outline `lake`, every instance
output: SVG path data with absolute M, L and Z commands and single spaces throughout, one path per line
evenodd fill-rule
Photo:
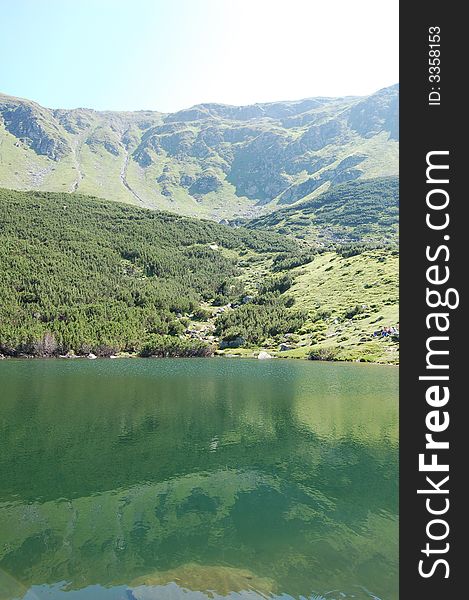
M 286 360 L 211 359 L 0 360 L 0 600 L 151 600 L 224 598 L 255 600 L 265 598 L 332 600 L 398 599 L 398 370 L 392 367 Z

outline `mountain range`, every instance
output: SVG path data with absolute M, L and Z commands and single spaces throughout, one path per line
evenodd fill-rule
M 398 84 L 365 97 L 317 98 L 239 106 L 209 103 L 172 113 L 151 111 L 117 112 L 79 108 L 70 110 L 45 108 L 32 101 L 0 94 L 0 186 L 13 189 L 65 192 L 77 192 L 130 203 L 142 207 L 163 209 L 185 215 L 209 218 L 218 221 L 261 217 L 276 210 L 299 205 L 312 200 L 330 187 L 349 182 L 398 175 Z

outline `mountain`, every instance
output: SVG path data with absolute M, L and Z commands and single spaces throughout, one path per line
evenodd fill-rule
M 296 101 L 264 103 L 238 107 L 219 104 L 203 104 L 174 113 L 148 111 L 126 112 L 97 111 L 81 108 L 72 110 L 50 109 L 28 100 L 0 95 L 0 186 L 17 189 L 83 193 L 134 204 L 141 207 L 164 209 L 186 215 L 206 217 L 216 220 L 255 217 L 313 198 L 328 188 L 346 182 L 398 175 L 398 86 L 394 85 L 367 97 L 313 98 Z

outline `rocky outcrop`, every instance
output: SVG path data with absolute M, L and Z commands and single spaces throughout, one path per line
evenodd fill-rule
M 238 336 L 234 338 L 227 340 L 222 340 L 219 345 L 220 349 L 235 348 L 243 347 L 246 342 L 246 341 L 242 336 Z
M 30 147 L 39 155 L 46 155 L 56 162 L 71 151 L 70 145 L 65 138 L 61 135 L 59 127 L 50 111 L 30 102 L 13 99 L 3 102 L 0 96 L 0 115 L 6 130 Z
M 221 188 L 222 182 L 213 174 L 208 174 L 197 178 L 192 184 L 189 188 L 189 193 L 192 195 L 204 195 L 209 193 L 214 192 Z
M 86 144 L 95 152 L 98 152 L 102 147 L 108 152 L 116 157 L 120 155 L 122 149 L 121 136 L 109 127 L 97 127 L 89 136 L 86 140 Z
M 293 145 L 297 153 L 302 153 L 308 151 L 316 151 L 332 144 L 343 144 L 349 141 L 351 133 L 343 121 L 336 119 L 330 119 L 329 121 L 317 126 L 313 124 L 306 131 Z
M 312 177 L 299 184 L 293 185 L 283 192 L 279 199 L 279 204 L 291 204 L 305 198 L 324 184 L 329 182 L 334 185 L 357 179 L 363 174 L 361 170 L 352 168 L 352 166 L 360 164 L 366 157 L 355 155 L 342 160 L 337 166 L 325 170 L 318 176 Z
M 285 150 L 288 146 L 289 138 L 283 132 L 271 131 L 265 131 L 248 143 L 237 148 L 235 155 L 227 180 L 235 186 L 237 195 L 254 199 L 263 204 L 272 200 L 290 185 L 290 181 L 284 170 L 285 158 Z
M 66 131 L 72 134 L 79 134 L 92 126 L 95 119 L 95 111 L 88 109 L 80 109 L 68 110 L 58 109 L 53 111 L 53 115 Z

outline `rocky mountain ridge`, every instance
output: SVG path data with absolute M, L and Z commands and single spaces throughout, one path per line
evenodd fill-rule
M 148 207 L 219 220 L 241 217 L 256 217 L 313 197 L 331 186 L 344 182 L 398 174 L 398 86 L 394 85 L 366 97 L 312 98 L 297 101 L 265 103 L 239 107 L 213 103 L 203 104 L 170 114 L 153 111 L 117 112 L 79 108 L 71 110 L 45 108 L 31 101 L 0 94 L 0 185 L 8 188 L 79 192 Z

